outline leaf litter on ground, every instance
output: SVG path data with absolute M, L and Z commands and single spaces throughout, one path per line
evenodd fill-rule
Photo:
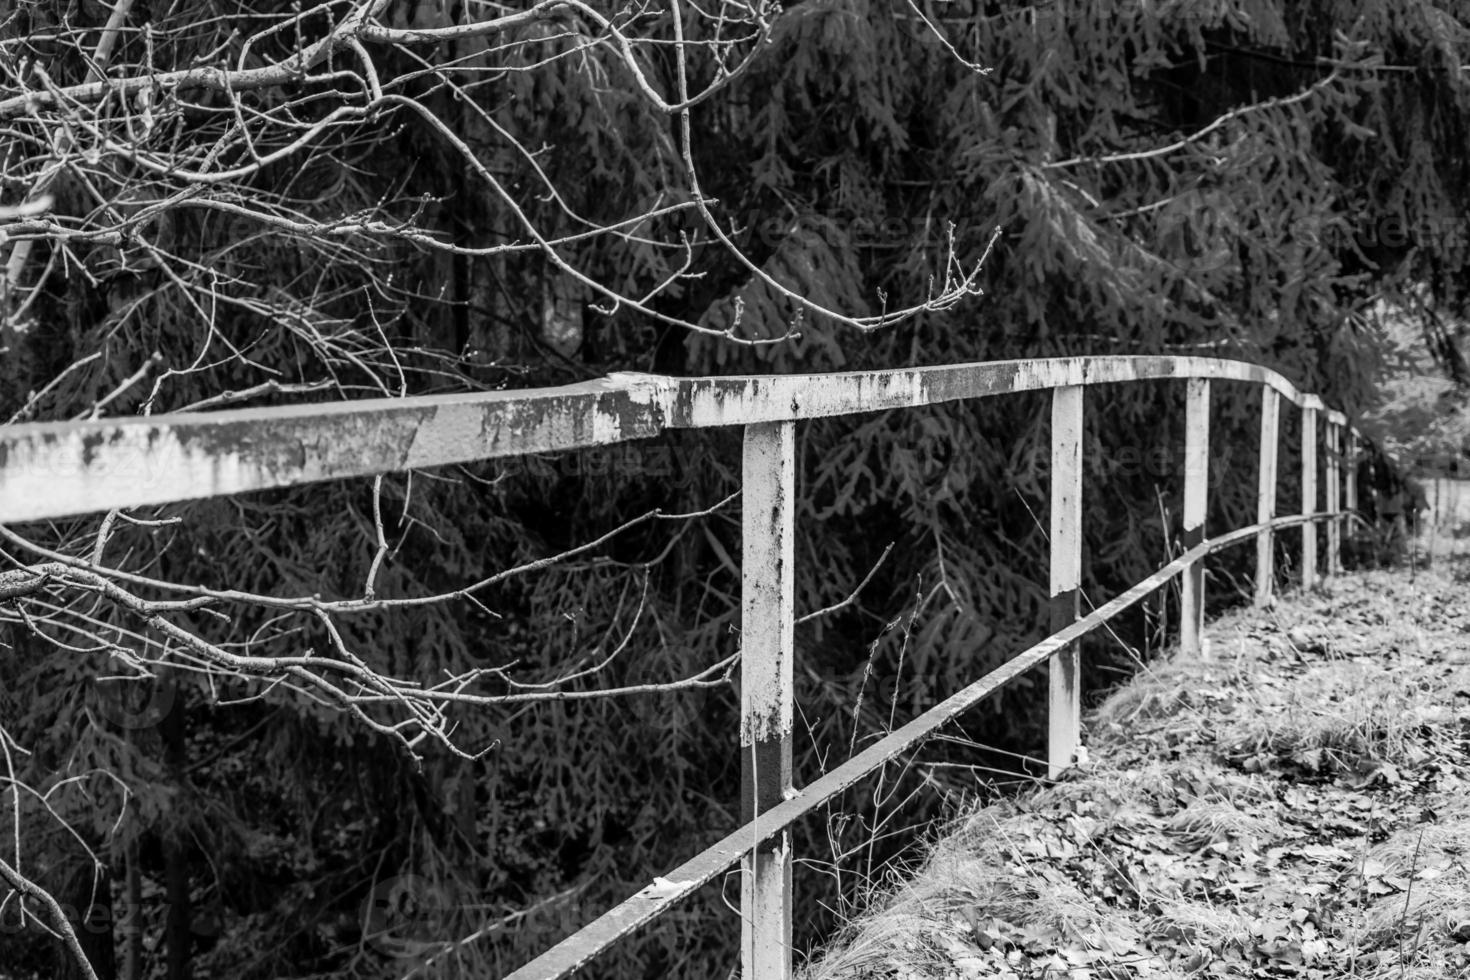
M 968 813 L 935 845 L 922 871 L 879 899 L 801 972 L 805 980 L 1150 980 L 1154 978 L 1268 978 L 1400 980 L 1470 979 L 1470 586 L 1442 567 L 1411 577 L 1399 570 L 1335 577 L 1316 592 L 1289 594 L 1267 610 L 1238 610 L 1211 624 L 1209 660 L 1171 659 L 1151 665 L 1089 714 L 1087 763 L 1051 785 Z

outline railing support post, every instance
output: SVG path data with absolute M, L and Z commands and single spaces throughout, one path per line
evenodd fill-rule
M 1347 445 L 1345 483 L 1345 536 L 1349 546 L 1348 551 L 1357 557 L 1353 544 L 1357 534 L 1358 508 L 1358 433 L 1350 424 L 1347 429 Z
M 791 735 L 793 720 L 793 528 L 795 477 L 794 422 L 747 424 L 743 449 L 741 683 L 742 820 L 752 820 L 781 802 L 792 786 Z M 783 832 L 744 858 L 741 879 L 742 951 L 742 980 L 789 980 L 791 973 L 791 855 L 788 833 Z
M 1075 621 L 1078 617 L 1081 561 L 1081 506 L 1083 387 L 1063 386 L 1053 390 L 1051 430 L 1050 577 L 1050 630 L 1054 633 Z M 1048 773 L 1052 779 L 1073 764 L 1080 739 L 1080 669 L 1078 645 L 1074 642 L 1051 656 L 1049 663 Z
M 1207 507 L 1210 391 L 1210 383 L 1208 379 L 1192 378 L 1187 381 L 1186 412 L 1186 441 L 1184 458 L 1183 543 L 1186 550 L 1204 542 Z M 1181 649 L 1186 656 L 1201 655 L 1204 612 L 1204 562 L 1198 561 L 1192 564 L 1183 577 L 1181 601 Z
M 1301 499 L 1303 516 L 1316 514 L 1317 477 L 1317 412 L 1315 408 L 1307 407 L 1302 410 Z M 1317 576 L 1317 528 L 1315 522 L 1307 522 L 1302 525 L 1302 584 L 1304 589 L 1315 587 Z
M 1257 523 L 1264 524 L 1275 518 L 1278 469 L 1278 445 L 1280 394 L 1268 385 L 1262 388 L 1262 407 L 1259 450 Z M 1274 550 L 1273 533 L 1268 529 L 1260 532 L 1257 538 L 1257 552 L 1254 606 L 1264 608 L 1271 600 L 1274 583 Z
M 1341 535 L 1339 519 L 1341 510 L 1341 443 L 1340 428 L 1335 422 L 1329 421 L 1326 427 L 1327 444 L 1326 487 L 1326 510 L 1332 515 L 1327 525 L 1327 549 L 1326 574 L 1333 577 L 1341 572 L 1340 552 L 1341 548 Z

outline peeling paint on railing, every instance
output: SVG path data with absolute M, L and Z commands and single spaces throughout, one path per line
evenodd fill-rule
M 1283 517 L 1230 532 L 1196 546 L 1082 618 L 997 667 L 788 796 L 756 822 L 746 823 L 712 846 L 668 872 L 666 879 L 677 885 L 660 892 L 648 887 L 606 912 L 529 963 L 512 972 L 505 980 L 553 980 L 575 973 L 616 941 L 661 915 L 736 864 L 753 847 L 774 837 L 888 762 L 913 749 L 966 710 L 1114 618 L 1184 572 L 1206 556 L 1247 541 L 1266 530 L 1280 530 L 1327 519 L 1320 515 Z
M 532 453 L 577 449 L 655 436 L 666 430 L 793 420 L 894 409 L 1065 386 L 1193 377 L 1266 384 L 1303 408 L 1324 409 L 1319 397 L 1304 394 L 1275 372 L 1248 363 L 1192 357 L 1141 356 L 1017 360 L 870 372 L 723 378 L 680 378 L 630 373 L 558 388 L 300 405 L 88 421 L 0 426 L 0 522 L 59 518 L 112 508 L 154 504 Z M 1328 422 L 1346 423 L 1340 412 L 1323 411 Z
M 383 399 L 53 424 L 28 424 L 0 427 L 0 522 L 68 516 L 110 508 L 160 503 L 501 457 L 588 447 L 654 436 L 665 429 L 661 392 L 643 385 L 625 385 L 605 379 L 562 388 L 398 399 Z
M 23 521 L 534 453 L 570 450 L 651 437 L 670 429 L 745 425 L 742 579 L 742 816 L 752 818 L 744 827 L 515 972 L 511 980 L 550 980 L 576 970 L 616 939 L 649 920 L 741 860 L 742 972 L 749 980 L 789 980 L 791 973 L 791 854 L 784 828 L 1026 670 L 1052 659 L 1049 755 L 1053 775 L 1071 764 L 1078 745 L 1079 678 L 1073 641 L 1182 572 L 1186 573 L 1184 646 L 1196 646 L 1204 597 L 1203 556 L 1254 536 L 1258 541 L 1257 603 L 1271 596 L 1271 532 L 1302 526 L 1305 585 L 1314 580 L 1316 522 L 1338 522 L 1338 477 L 1337 438 L 1347 418 L 1266 368 L 1235 361 L 1156 356 L 1059 358 L 819 375 L 684 379 L 631 373 L 559 388 L 0 427 L 0 522 Z M 956 400 L 1055 389 L 1053 415 L 1051 560 L 1052 636 L 929 710 L 800 791 L 792 787 L 790 740 L 794 715 L 792 582 L 796 420 L 937 404 Z M 1081 567 L 1083 387 L 1089 385 L 1189 378 L 1184 555 L 1079 621 L 1077 606 Z M 1264 385 L 1258 523 L 1208 540 L 1206 525 L 1209 380 Z M 1303 410 L 1303 514 L 1275 517 L 1278 393 Z M 1316 513 L 1316 423 L 1327 422 L 1327 513 Z M 1330 532 L 1328 574 L 1335 572 L 1338 535 Z

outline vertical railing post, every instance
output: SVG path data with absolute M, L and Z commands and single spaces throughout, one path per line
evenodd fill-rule
M 1349 551 L 1357 558 L 1353 543 L 1356 537 L 1358 514 L 1358 435 L 1356 429 L 1349 425 L 1347 431 L 1347 444 L 1345 486 L 1345 534 L 1349 547 Z
M 780 803 L 791 787 L 791 737 L 793 718 L 793 527 L 795 480 L 794 422 L 747 424 L 743 450 L 741 689 L 742 821 L 751 820 Z M 788 980 L 791 975 L 791 856 L 788 832 L 783 832 L 745 857 L 741 882 L 742 980 Z
M 1209 379 L 1189 378 L 1187 384 L 1185 423 L 1186 439 L 1184 459 L 1183 544 L 1187 550 L 1204 541 L 1207 506 L 1210 393 Z M 1194 562 L 1184 574 L 1181 599 L 1181 649 L 1185 655 L 1198 656 L 1202 649 L 1201 638 L 1204 614 L 1204 564 L 1203 560 Z
M 1081 562 L 1081 518 L 1083 387 L 1062 386 L 1053 390 L 1051 430 L 1050 579 L 1050 627 L 1053 634 L 1071 624 L 1078 618 Z M 1051 656 L 1049 666 L 1048 772 L 1053 778 L 1073 764 L 1080 739 L 1080 669 L 1078 645 L 1074 642 Z
M 1315 408 L 1308 407 L 1302 410 L 1301 499 L 1303 516 L 1316 514 L 1316 489 L 1317 443 L 1316 438 L 1317 412 Z M 1308 521 L 1302 525 L 1302 584 L 1304 589 L 1312 588 L 1316 584 L 1317 570 L 1317 528 L 1315 522 Z
M 1340 428 L 1336 422 L 1328 421 L 1326 428 L 1327 443 L 1326 486 L 1326 511 L 1332 515 L 1327 524 L 1327 549 L 1326 572 L 1328 576 L 1335 576 L 1341 572 L 1340 552 L 1341 542 L 1339 517 L 1341 509 L 1341 475 Z
M 1275 518 L 1278 465 L 1278 441 L 1280 394 L 1267 384 L 1262 390 L 1262 408 L 1259 451 L 1257 523 L 1264 524 Z M 1255 607 L 1262 608 L 1268 604 L 1272 596 L 1274 572 L 1273 533 L 1268 529 L 1260 532 L 1257 538 L 1257 555 L 1255 585 Z

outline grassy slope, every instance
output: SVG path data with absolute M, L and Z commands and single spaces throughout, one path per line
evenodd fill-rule
M 1292 594 L 1267 613 L 1235 613 L 1212 624 L 1210 661 L 1161 663 L 1114 694 L 1089 720 L 1090 764 L 1055 785 L 969 814 L 935 848 L 925 869 L 877 905 L 804 971 L 805 980 L 904 978 L 1031 978 L 1278 977 L 1425 980 L 1470 977 L 1470 584 L 1443 570 L 1410 577 L 1404 570 L 1339 578 L 1315 595 Z

